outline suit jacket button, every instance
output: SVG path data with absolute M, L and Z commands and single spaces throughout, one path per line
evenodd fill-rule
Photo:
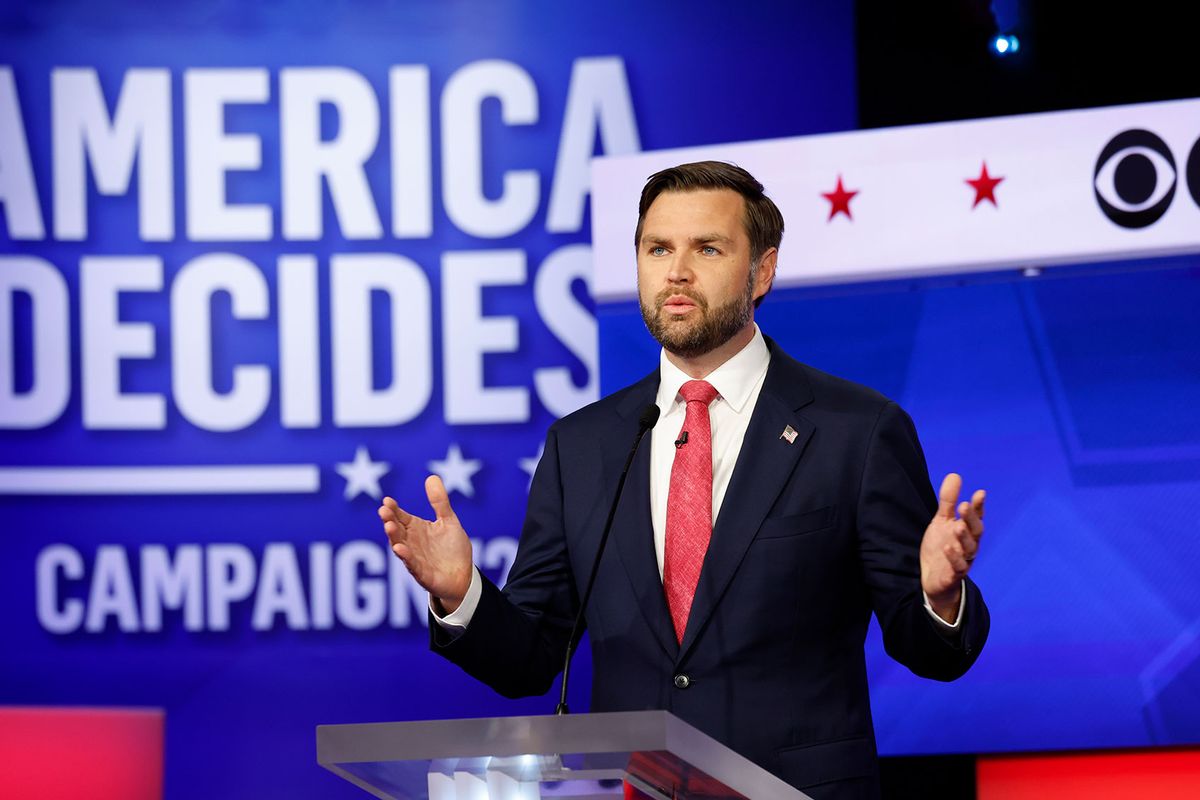
M 676 688 L 681 689 L 687 689 L 690 685 L 690 677 L 685 674 L 679 674 L 674 677 L 673 681 Z

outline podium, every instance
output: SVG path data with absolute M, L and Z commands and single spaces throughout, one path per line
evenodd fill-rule
M 630 712 L 317 726 L 316 732 L 318 763 L 378 798 L 401 800 L 537 800 L 547 798 L 610 800 L 624 796 L 626 783 L 654 800 L 807 800 L 808 796 L 668 712 L 659 710 Z

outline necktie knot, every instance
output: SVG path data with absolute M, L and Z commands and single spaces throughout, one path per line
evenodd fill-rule
M 679 393 L 688 404 L 695 402 L 700 402 L 707 408 L 711 403 L 719 394 L 713 386 L 707 382 L 702 380 L 693 380 L 684 383 L 680 388 Z

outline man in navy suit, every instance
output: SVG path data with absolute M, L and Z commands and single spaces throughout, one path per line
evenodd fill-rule
M 557 674 L 625 458 L 647 404 L 657 403 L 663 416 L 635 455 L 586 616 L 593 657 L 592 711 L 667 709 L 816 798 L 876 797 L 880 792 L 863 648 L 870 614 L 879 619 L 887 652 L 920 676 L 952 681 L 970 668 L 987 636 L 989 616 L 978 588 L 967 578 L 983 529 L 983 491 L 960 503 L 961 478 L 948 474 L 936 500 L 912 421 L 896 404 L 874 391 L 797 363 L 757 329 L 753 312 L 772 285 L 784 223 L 778 210 L 749 172 L 727 164 L 705 161 L 657 172 L 642 191 L 636 240 L 640 304 L 648 329 L 663 346 L 659 369 L 644 379 L 554 423 L 533 482 L 518 554 L 502 591 L 471 564 L 471 546 L 436 475 L 425 482 L 435 520 L 412 516 L 387 497 L 379 512 L 394 551 L 431 596 L 432 648 L 508 697 L 546 693 Z

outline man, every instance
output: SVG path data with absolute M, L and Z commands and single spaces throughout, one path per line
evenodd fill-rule
M 906 413 L 878 393 L 797 363 L 758 331 L 753 312 L 773 282 L 783 223 L 779 211 L 748 172 L 730 165 L 703 161 L 652 175 L 642 193 L 636 239 L 640 304 L 648 328 L 663 347 L 659 369 L 645 379 L 554 423 L 533 482 L 519 552 L 503 592 L 471 566 L 471 547 L 437 476 L 425 482 L 435 521 L 419 520 L 386 498 L 379 512 L 394 551 L 431 595 L 432 647 L 507 697 L 546 693 L 557 673 L 622 465 L 646 404 L 656 402 L 663 416 L 636 453 L 586 615 L 593 656 L 592 711 L 666 708 L 816 798 L 875 797 L 879 790 L 863 648 L 869 615 L 877 614 L 888 653 L 921 676 L 951 681 L 971 666 L 988 634 L 988 613 L 978 590 L 967 577 L 983 530 L 983 491 L 958 504 L 961 478 L 948 474 L 936 502 L 915 431 Z

